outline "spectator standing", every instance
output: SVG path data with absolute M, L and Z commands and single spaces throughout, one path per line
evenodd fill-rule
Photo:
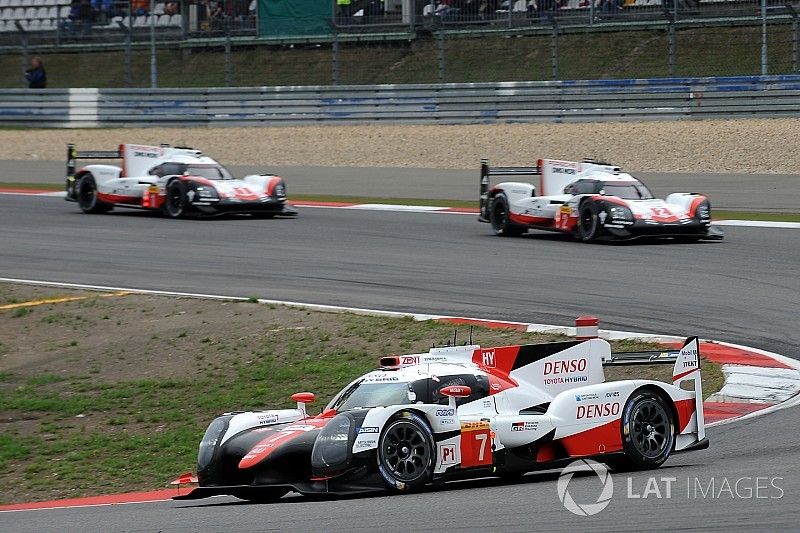
M 101 23 L 107 23 L 113 16 L 113 12 L 114 8 L 112 0 L 91 0 L 90 4 L 95 13 L 95 15 L 99 18 Z
M 337 0 L 337 8 L 339 20 L 339 23 L 345 25 L 350 23 L 350 18 L 352 14 L 351 7 L 351 0 Z
M 31 67 L 25 71 L 25 77 L 28 83 L 29 88 L 34 89 L 42 89 L 46 88 L 47 80 L 46 72 L 43 63 L 39 57 L 35 57 L 31 59 Z
M 82 33 L 86 34 L 91 31 L 95 18 L 95 12 L 90 3 L 89 0 L 81 0 L 78 10 L 78 19 Z
M 150 0 L 131 0 L 131 7 L 132 15 L 141 16 L 148 15 L 150 6 Z

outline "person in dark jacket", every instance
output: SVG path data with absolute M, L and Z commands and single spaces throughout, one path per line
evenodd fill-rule
M 31 59 L 31 68 L 26 70 L 25 75 L 29 88 L 34 89 L 42 89 L 46 88 L 47 82 L 47 78 L 45 69 L 41 60 L 38 56 Z

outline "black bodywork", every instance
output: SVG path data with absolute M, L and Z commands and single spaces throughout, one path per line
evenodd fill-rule
M 611 200 L 599 199 L 587 199 L 583 202 L 593 202 L 597 207 L 599 213 L 605 213 L 605 223 L 600 225 L 597 240 L 603 240 L 620 241 L 649 238 L 669 238 L 722 239 L 722 233 L 711 226 L 710 207 L 706 201 L 706 211 L 702 217 L 699 210 L 695 217 L 687 221 L 670 223 L 651 221 L 634 218 L 632 214 L 628 217 L 620 218 L 614 217 L 614 209 L 623 209 L 630 213 L 629 209 Z
M 217 440 L 224 434 L 233 415 L 223 415 L 211 423 L 204 437 L 198 457 L 198 488 L 175 499 L 196 499 L 223 494 L 249 499 L 254 499 L 266 490 L 276 491 L 279 496 L 291 490 L 304 494 L 349 494 L 384 490 L 385 486 L 378 474 L 375 449 L 352 454 L 353 443 L 368 409 L 362 409 L 339 414 L 328 418 L 322 427 L 303 432 L 279 446 L 262 461 L 250 468 L 240 469 L 239 464 L 243 457 L 260 442 L 288 426 L 304 424 L 304 420 L 248 429 L 232 437 L 221 446 L 215 443 L 209 448 L 208 444 Z M 329 424 L 348 423 L 346 441 L 325 440 L 325 431 Z M 314 418 L 317 423 L 324 419 L 325 414 Z

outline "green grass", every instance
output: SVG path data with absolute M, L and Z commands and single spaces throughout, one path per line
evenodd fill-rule
M 598 32 L 581 31 L 560 35 L 557 77 L 561 79 L 640 78 L 669 76 L 667 33 L 661 30 Z M 472 82 L 546 80 L 553 79 L 552 35 L 487 35 L 479 37 L 450 34 L 444 40 L 445 82 Z M 338 57 L 339 84 L 402 83 L 439 83 L 439 49 L 436 41 L 428 36 L 409 42 L 342 44 Z M 760 71 L 760 26 L 749 26 L 679 29 L 676 34 L 675 76 L 759 75 Z M 234 48 L 231 55 L 233 85 L 243 86 L 331 84 L 333 79 L 332 52 L 330 46 L 298 45 L 290 48 L 270 46 Z M 124 87 L 126 80 L 124 52 L 40 53 L 32 45 L 29 54 L 40 55 L 47 67 L 49 87 Z M 185 51 L 177 49 L 161 50 L 158 54 L 158 74 L 160 87 L 223 86 L 227 80 L 223 47 Z M 769 74 L 792 72 L 791 24 L 769 25 Z M 16 54 L 0 55 L 0 87 L 21 87 L 20 57 Z M 132 53 L 133 87 L 149 87 L 150 50 L 139 49 Z
M 179 338 L 182 343 L 197 339 L 193 349 L 198 366 L 179 377 L 160 377 L 156 368 L 148 379 L 115 379 L 105 374 L 101 378 L 90 362 L 75 365 L 74 374 L 55 375 L 40 367 L 34 375 L 0 372 L 0 412 L 11 421 L 32 421 L 33 425 L 17 426 L 11 422 L 0 436 L 0 487 L 15 487 L 14 491 L 0 489 L 0 501 L 28 500 L 47 488 L 47 497 L 72 496 L 160 487 L 177 475 L 193 468 L 198 443 L 209 421 L 223 411 L 292 406 L 291 393 L 306 390 L 314 391 L 319 399 L 313 410 L 317 411 L 348 381 L 376 367 L 378 357 L 387 353 L 411 353 L 428 349 L 430 342 L 452 338 L 452 325 L 403 319 L 320 313 L 323 322 L 308 322 L 319 325 L 297 328 L 277 323 L 268 325 L 268 335 L 241 336 L 220 334 L 203 336 L 202 323 Z M 475 328 L 474 337 L 485 344 L 496 345 L 564 339 L 560 336 L 543 336 L 510 331 Z M 707 394 L 719 389 L 721 374 L 716 364 L 704 369 Z M 638 377 L 669 378 L 669 367 L 638 367 L 633 370 Z M 630 350 L 652 349 L 652 345 L 628 341 L 614 343 L 615 349 Z M 226 303 L 228 312 L 248 313 L 253 303 Z M 609 379 L 620 379 L 614 369 L 608 369 Z M 460 338 L 466 338 L 467 329 L 461 327 Z M 313 318 L 315 311 L 301 314 Z M 37 320 L 37 324 L 51 326 L 45 321 Z
M 43 183 L 32 183 L 10 182 L 0 182 L 0 187 L 14 189 L 38 191 L 55 191 L 62 190 L 65 188 L 59 185 Z
M 761 212 L 737 211 L 713 209 L 713 215 L 714 219 L 723 220 L 735 220 L 733 219 L 744 220 L 772 221 L 783 222 L 800 222 L 800 213 L 783 213 Z

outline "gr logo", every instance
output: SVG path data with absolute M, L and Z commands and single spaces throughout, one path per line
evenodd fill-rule
M 488 368 L 495 368 L 496 364 L 495 355 L 495 349 L 489 350 L 482 350 L 482 365 Z

